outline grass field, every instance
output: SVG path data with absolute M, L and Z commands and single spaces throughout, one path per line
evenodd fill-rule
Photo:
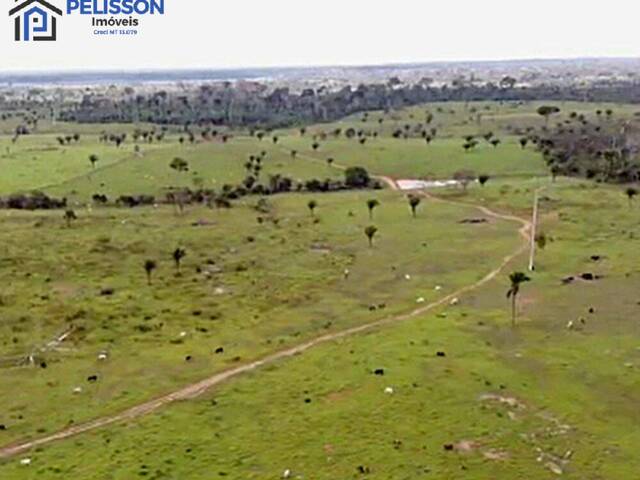
M 322 345 L 235 378 L 198 398 L 168 406 L 148 416 L 47 445 L 0 462 L 2 479 L 279 478 L 289 469 L 293 478 L 417 478 L 594 479 L 633 478 L 638 470 L 640 333 L 636 318 L 639 312 L 638 205 L 629 203 L 620 188 L 564 178 L 552 183 L 538 154 L 529 147 L 523 151 L 505 126 L 541 123 L 533 105 L 429 105 L 386 114 L 371 112 L 365 125 L 379 128 L 379 136 L 365 144 L 329 138 L 312 151 L 313 133 L 363 124 L 360 116 L 310 128 L 303 137 L 297 130 L 280 131 L 278 145 L 238 133 L 227 144 L 212 142 L 180 147 L 173 136 L 136 154 L 130 144 L 119 148 L 96 144 L 86 132 L 78 144 L 60 149 L 51 133 L 26 137 L 14 145 L 3 137 L 1 167 L 12 174 L 0 182 L 0 194 L 43 187 L 46 192 L 85 204 L 92 194 L 160 193 L 172 185 L 190 185 L 195 172 L 211 188 L 243 179 L 246 156 L 266 150 L 265 175 L 279 173 L 302 179 L 342 176 L 341 166 L 365 166 L 370 172 L 395 178 L 448 178 L 465 168 L 492 176 L 487 185 L 434 191 L 435 196 L 453 203 L 424 198 L 413 219 L 405 195 L 393 190 L 316 194 L 292 194 L 269 197 L 267 211 L 256 211 L 258 198 L 247 197 L 227 211 L 192 206 L 179 216 L 168 206 L 131 209 L 77 207 L 78 220 L 68 228 L 59 213 L 0 211 L 0 361 L 36 352 L 35 366 L 1 367 L 0 413 L 0 446 L 53 433 L 69 425 L 112 414 L 219 372 L 323 335 L 382 319 L 400 316 L 480 280 L 523 244 L 516 222 L 488 217 L 478 206 L 528 219 L 535 190 L 541 191 L 540 229 L 548 240 L 537 256 L 537 267 L 520 295 L 518 324 L 512 328 L 506 293 L 510 271 L 526 269 L 526 254 L 518 255 L 498 277 L 430 312 Z M 395 124 L 417 123 L 428 109 L 441 132 L 429 147 L 422 139 L 391 139 Z M 464 134 L 480 133 L 469 109 L 483 113 L 481 124 L 504 141 L 497 148 L 483 144 L 468 154 L 461 147 Z M 176 155 L 189 161 L 192 172 L 179 175 L 167 166 Z M 179 245 L 188 253 L 178 276 L 170 254 Z M 37 351 L 68 328 L 73 332 L 57 349 Z M 602 105 L 562 104 L 562 111 L 593 112 Z M 160 264 L 149 286 L 142 265 L 149 258 Z M 363 232 L 371 223 L 380 229 L 371 249 Z M 381 202 L 370 220 L 365 202 L 373 197 Z M 93 172 L 87 158 L 91 151 L 102 159 Z M 43 171 L 33 173 L 23 162 L 45 163 Z M 311 198 L 319 204 L 313 217 L 306 206 Z M 635 107 L 614 107 L 619 114 L 632 114 Z M 460 223 L 485 218 L 486 224 Z M 580 279 L 587 272 L 597 280 Z M 325 164 L 330 155 L 337 166 Z

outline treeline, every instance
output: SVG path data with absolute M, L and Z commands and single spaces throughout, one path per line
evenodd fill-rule
M 480 85 L 463 83 L 436 87 L 421 83 L 406 85 L 393 82 L 346 87 L 337 91 L 331 91 L 323 87 L 295 93 L 288 88 L 280 88 L 270 91 L 264 86 L 250 90 L 230 84 L 194 87 L 191 91 L 177 93 L 158 91 L 153 93 L 110 97 L 88 95 L 77 105 L 63 110 L 60 115 L 62 120 L 86 123 L 141 122 L 182 125 L 195 124 L 246 126 L 277 128 L 304 123 L 333 121 L 355 113 L 373 110 L 390 110 L 430 102 L 463 101 L 583 101 L 640 103 L 640 83 L 633 81 L 608 82 L 600 84 L 562 86 L 555 84 L 531 86 L 519 86 L 514 82 L 488 83 Z
M 228 208 L 232 207 L 232 201 L 251 195 L 266 196 L 294 192 L 323 193 L 362 189 L 382 189 L 383 185 L 378 180 L 371 178 L 367 170 L 361 167 L 350 167 L 345 172 L 344 180 L 332 179 L 311 179 L 299 182 L 280 174 L 271 175 L 267 181 L 263 183 L 253 176 L 248 174 L 239 185 L 226 184 L 218 191 L 211 189 L 171 188 L 161 199 L 148 195 L 123 195 L 116 199 L 115 204 L 119 206 L 135 207 L 159 203 L 172 204 L 181 210 L 187 205 L 194 204 L 203 204 L 211 207 Z M 94 195 L 93 199 L 95 203 L 108 204 L 108 199 L 103 195 Z
M 41 192 L 36 192 L 29 194 L 13 194 L 6 197 L 0 197 L 0 209 L 31 210 L 43 210 L 62 209 L 67 207 L 67 202 L 66 198 L 60 199 L 52 198 Z
M 613 111 L 609 110 L 605 112 L 598 110 L 595 121 L 587 119 L 585 115 L 572 112 L 568 118 L 551 128 L 544 127 L 538 131 L 529 131 L 527 135 L 521 139 L 521 145 L 526 146 L 529 141 L 542 153 L 554 179 L 557 175 L 576 176 L 603 182 L 618 183 L 636 182 L 640 180 L 640 129 L 637 120 L 626 118 L 616 118 Z
M 300 182 L 279 174 L 271 175 L 267 181 L 263 183 L 249 174 L 240 185 L 226 184 L 218 191 L 211 189 L 170 188 L 168 192 L 160 197 L 147 194 L 141 194 L 121 195 L 113 200 L 106 195 L 97 193 L 91 197 L 94 204 L 104 206 L 111 204 L 115 206 L 131 208 L 159 204 L 174 204 L 181 210 L 185 205 L 200 204 L 222 208 L 231 208 L 233 200 L 237 200 L 249 195 L 256 195 L 265 196 L 293 192 L 334 192 L 346 190 L 367 189 L 382 189 L 383 185 L 378 180 L 371 178 L 367 170 L 361 167 L 350 167 L 345 172 L 344 179 L 311 179 Z M 66 198 L 60 199 L 52 198 L 41 192 L 35 192 L 28 194 L 14 194 L 7 197 L 0 197 L 0 209 L 37 210 L 65 209 L 69 206 Z

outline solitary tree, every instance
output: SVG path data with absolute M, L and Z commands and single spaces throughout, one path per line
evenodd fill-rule
M 96 169 L 95 168 L 95 166 L 99 159 L 97 155 L 96 154 L 92 154 L 89 156 L 89 160 L 91 164 L 92 168 Z
M 176 268 L 176 274 L 180 274 L 181 261 L 186 255 L 186 250 L 182 248 L 178 247 L 174 251 L 172 255 Z
M 373 220 L 373 213 L 374 209 L 380 205 L 380 202 L 376 199 L 371 199 L 367 201 L 367 207 L 369 211 L 369 218 Z
M 315 216 L 315 209 L 317 208 L 318 204 L 315 200 L 310 200 L 307 205 L 309 209 L 312 216 Z
M 528 138 L 524 137 L 521 137 L 519 141 L 520 144 L 522 149 L 526 148 L 526 147 L 528 143 Z
M 544 250 L 547 244 L 547 237 L 545 233 L 541 232 L 536 235 L 534 239 L 537 246 L 540 250 Z
M 368 172 L 365 168 L 361 167 L 350 167 L 345 170 L 345 184 L 350 187 L 355 188 L 364 188 L 368 187 L 371 182 L 370 176 Z
M 409 203 L 414 219 L 416 216 L 416 211 L 421 202 L 421 199 L 417 196 L 413 195 L 409 195 Z
M 471 182 L 475 181 L 476 177 L 475 173 L 471 171 L 467 170 L 461 170 L 453 173 L 453 179 L 457 181 L 463 188 L 466 192 L 468 186 Z
M 157 268 L 157 263 L 153 260 L 146 260 L 144 264 L 144 268 L 147 276 L 147 280 L 149 286 L 152 282 L 152 275 L 153 271 Z
M 544 106 L 540 106 L 537 110 L 537 113 L 545 118 L 545 126 L 547 126 L 548 125 L 549 117 L 554 114 L 556 114 L 560 112 L 559 108 L 555 106 L 550 106 L 542 105 Z
M 506 296 L 511 299 L 512 307 L 512 325 L 515 326 L 517 310 L 517 297 L 520 291 L 521 284 L 522 284 L 531 280 L 527 275 L 522 272 L 512 272 L 509 277 L 511 284 Z
M 483 186 L 490 180 L 490 176 L 485 174 L 483 174 L 478 177 L 478 182 L 479 182 L 481 186 Z
M 628 198 L 629 202 L 629 205 L 631 208 L 634 197 L 637 196 L 638 192 L 638 190 L 637 189 L 633 187 L 628 187 L 625 192 Z
M 365 228 L 364 232 L 368 239 L 370 249 L 373 245 L 373 240 L 375 236 L 378 231 L 377 227 L 373 226 L 369 226 Z
M 65 211 L 64 218 L 67 224 L 67 227 L 70 228 L 73 221 L 77 219 L 77 217 L 74 211 L 74 210 L 69 209 Z
M 190 169 L 189 168 L 188 162 L 183 159 L 179 157 L 175 157 L 170 164 L 170 168 L 178 172 L 186 172 Z
M 183 159 L 179 157 L 175 157 L 170 164 L 170 168 L 180 173 L 184 173 L 189 171 L 189 166 L 188 162 Z M 170 198 L 172 198 L 174 202 L 174 205 L 177 205 L 179 212 L 182 212 L 184 208 L 184 192 L 180 191 L 171 192 Z

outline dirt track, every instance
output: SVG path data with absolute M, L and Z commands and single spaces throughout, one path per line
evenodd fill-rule
M 439 199 L 422 192 L 423 196 L 434 202 L 448 203 L 477 209 L 487 216 L 520 224 L 519 234 L 523 239 L 522 245 L 505 257 L 499 265 L 480 280 L 464 287 L 436 301 L 404 314 L 386 318 L 370 323 L 354 327 L 338 332 L 323 335 L 296 346 L 271 354 L 263 358 L 244 365 L 232 368 L 166 395 L 130 408 L 120 413 L 86 422 L 34 440 L 13 444 L 0 448 L 0 459 L 7 458 L 23 453 L 35 447 L 44 445 L 116 423 L 134 419 L 153 412 L 173 402 L 195 398 L 213 387 L 242 374 L 274 362 L 294 356 L 319 345 L 370 330 L 410 319 L 428 312 L 436 308 L 449 304 L 452 300 L 480 287 L 493 279 L 503 271 L 507 264 L 527 249 L 531 223 L 519 217 L 497 213 L 485 207 Z M 377 176 L 394 190 L 398 190 L 395 181 L 389 177 Z M 321 160 L 307 157 L 315 161 Z

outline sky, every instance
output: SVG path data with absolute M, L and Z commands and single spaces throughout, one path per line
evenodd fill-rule
M 0 71 L 113 69 L 124 70 L 178 68 L 225 68 L 266 66 L 355 65 L 437 61 L 596 57 L 640 57 L 640 36 L 637 25 L 640 20 L 640 2 L 633 0 L 539 0 L 526 2 L 514 0 L 261 0 L 165 0 L 165 16 L 141 17 L 137 36 L 95 36 L 90 16 L 63 16 L 59 25 L 59 39 L 55 42 L 14 42 L 13 21 L 5 13 L 0 21 Z M 67 0 L 48 0 L 64 10 Z M 12 7 L 17 0 L 10 0 L 4 4 Z

